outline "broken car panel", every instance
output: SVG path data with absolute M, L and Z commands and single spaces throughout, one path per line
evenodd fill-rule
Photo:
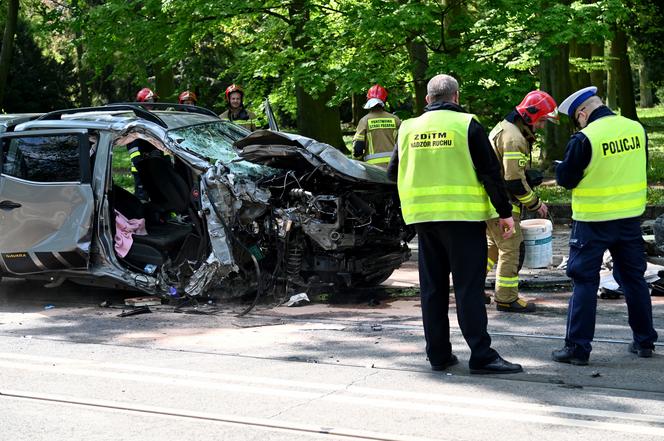
M 410 254 L 406 243 L 413 235 L 401 218 L 395 184 L 388 180 L 383 170 L 351 160 L 332 147 L 304 137 L 268 131 L 250 132 L 229 122 L 202 113 L 174 111 L 148 111 L 125 106 L 57 112 L 17 126 L 15 131 L 2 136 L 3 158 L 0 180 L 0 200 L 18 203 L 21 207 L 0 209 L 4 228 L 0 232 L 0 274 L 14 277 L 70 279 L 80 283 L 129 288 L 163 296 L 200 296 L 208 293 L 228 298 L 268 291 L 281 297 L 298 290 L 374 285 L 383 282 Z M 12 145 L 26 143 L 37 134 L 53 141 L 38 148 L 36 160 L 55 167 L 65 156 L 64 144 L 51 137 L 66 132 L 77 136 L 80 174 L 38 182 L 34 177 L 13 171 L 21 160 Z M 138 137 L 149 142 L 164 154 L 146 156 L 136 166 L 150 200 L 143 201 L 121 186 L 113 164 L 113 154 Z M 145 231 L 125 231 L 122 218 L 144 224 Z M 18 271 L 11 258 L 24 259 L 31 271 Z M 64 266 L 69 252 L 81 257 L 77 265 Z M 61 208 L 46 212 L 49 201 Z M 63 263 L 60 267 L 50 265 L 54 260 Z M 27 193 L 40 193 L 30 199 Z

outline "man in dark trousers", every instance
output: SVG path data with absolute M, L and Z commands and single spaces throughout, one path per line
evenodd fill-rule
M 511 205 L 501 176 L 500 167 L 484 129 L 474 116 L 459 106 L 459 93 L 457 80 L 447 75 L 437 75 L 428 82 L 425 113 L 419 117 L 404 121 L 399 130 L 397 144 L 388 167 L 388 175 L 397 181 L 402 213 L 406 224 L 414 224 L 418 234 L 420 291 L 427 356 L 433 370 L 443 370 L 459 362 L 451 347 L 448 315 L 449 301 L 449 276 L 452 272 L 459 325 L 463 335 L 471 350 L 469 365 L 472 374 L 497 374 L 522 372 L 522 366 L 505 361 L 491 346 L 491 339 L 487 331 L 487 318 L 484 300 L 485 273 L 487 257 L 486 220 L 498 216 L 505 239 L 515 232 Z
M 562 102 L 558 110 L 568 116 L 580 130 L 572 136 L 567 146 L 564 159 L 556 168 L 557 184 L 572 190 L 572 229 L 567 274 L 573 280 L 573 293 L 569 303 L 565 344 L 563 348 L 552 353 L 553 361 L 587 366 L 594 336 L 598 289 L 600 280 L 599 274 L 604 253 L 608 249 L 613 257 L 613 276 L 623 289 L 628 311 L 628 321 L 633 333 L 633 340 L 628 349 L 639 357 L 651 357 L 658 336 L 653 326 L 651 297 L 644 276 L 646 261 L 639 218 L 645 210 L 646 198 L 647 137 L 644 128 L 637 122 L 615 114 L 596 95 L 597 88 L 592 86 L 577 91 Z

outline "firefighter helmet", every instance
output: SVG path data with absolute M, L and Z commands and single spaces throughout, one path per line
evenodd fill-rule
M 532 125 L 545 118 L 552 122 L 558 122 L 558 111 L 556 102 L 547 92 L 536 90 L 528 93 L 520 104 L 515 108 L 527 124 Z
M 245 95 L 241 86 L 236 84 L 231 84 L 225 91 L 225 96 L 227 101 L 231 100 L 230 99 L 230 94 L 234 92 L 239 92 L 242 98 Z
M 179 104 L 184 104 L 186 100 L 187 101 L 193 101 L 194 105 L 197 101 L 197 97 L 195 93 L 191 91 L 188 90 L 181 92 L 178 98 Z
M 158 99 L 158 95 L 155 93 L 150 89 L 146 87 L 147 88 L 143 88 L 137 93 L 136 100 L 138 102 L 154 102 Z
M 387 99 L 387 92 L 385 88 L 378 84 L 376 84 L 370 88 L 367 93 L 367 101 L 363 108 L 370 109 L 377 105 L 381 105 L 384 106 Z

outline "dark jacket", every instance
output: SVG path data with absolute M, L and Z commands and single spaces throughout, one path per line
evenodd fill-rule
M 590 142 L 587 137 L 580 131 L 573 134 L 567 145 L 564 159 L 556 168 L 556 178 L 558 185 L 568 189 L 572 189 L 576 187 L 583 177 L 584 171 L 589 164 L 591 159 L 592 149 Z M 606 106 L 601 106 L 594 110 L 590 115 L 588 119 L 588 124 L 601 118 L 616 114 Z M 648 141 L 646 135 L 646 155 L 648 155 Z
M 512 216 L 512 208 L 501 172 L 500 164 L 494 152 L 484 128 L 480 123 L 473 119 L 469 126 L 468 139 L 470 155 L 479 180 L 483 185 L 493 205 L 501 218 L 508 218 Z M 435 102 L 426 106 L 424 111 L 449 110 L 467 113 L 462 107 L 451 102 Z M 388 176 L 392 181 L 397 181 L 399 165 L 398 146 L 395 146 L 387 171 Z

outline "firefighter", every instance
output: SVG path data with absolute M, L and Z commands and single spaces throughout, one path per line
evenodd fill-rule
M 448 75 L 437 75 L 428 82 L 426 100 L 428 104 L 423 115 L 403 122 L 399 130 L 396 148 L 388 166 L 388 176 L 397 182 L 403 217 L 407 224 L 414 224 L 417 231 L 419 247 L 418 268 L 420 280 L 421 302 L 427 355 L 433 370 L 438 371 L 458 363 L 457 357 L 452 353 L 448 315 L 449 303 L 449 276 L 452 272 L 459 325 L 462 333 L 471 350 L 469 365 L 471 374 L 503 374 L 521 372 L 523 367 L 503 360 L 491 346 L 491 339 L 487 331 L 487 314 L 483 298 L 485 278 L 486 247 L 485 221 L 495 215 L 494 207 L 498 211 L 505 238 L 512 234 L 514 226 L 511 205 L 500 175 L 500 167 L 484 129 L 474 116 L 459 106 L 459 93 L 457 80 Z
M 367 101 L 363 108 L 370 109 L 369 113 L 360 119 L 353 140 L 353 156 L 357 159 L 362 159 L 366 162 L 387 168 L 394 147 L 398 129 L 401 123 L 398 117 L 384 110 L 387 97 L 387 91 L 377 83 L 367 91 Z
M 134 193 L 140 200 L 148 200 L 148 197 L 144 189 L 137 169 L 137 165 L 144 156 L 155 154 L 162 154 L 162 152 L 154 147 L 151 143 L 142 139 L 137 139 L 129 144 L 127 146 L 131 163 L 131 171 L 134 181 Z M 143 103 L 154 103 L 159 99 L 158 95 L 148 88 L 143 88 L 136 94 L 136 102 Z M 151 108 L 146 105 L 147 110 Z
M 178 103 L 181 104 L 191 105 L 195 105 L 197 101 L 197 97 L 195 93 L 191 91 L 187 90 L 181 92 L 178 97 Z
M 489 139 L 496 154 L 502 165 L 502 172 L 508 192 L 511 196 L 515 223 L 515 234 L 508 239 L 504 239 L 497 218 L 487 221 L 488 251 L 487 272 L 489 272 L 497 261 L 495 291 L 496 310 L 501 311 L 527 313 L 534 312 L 536 308 L 534 303 L 528 302 L 518 296 L 520 250 L 523 240 L 519 221 L 522 207 L 543 218 L 547 216 L 548 208 L 536 195 L 526 177 L 526 168 L 531 159 L 531 148 L 535 138 L 535 131 L 543 129 L 548 121 L 557 122 L 558 115 L 556 102 L 548 93 L 537 90 L 528 93 L 519 105 L 508 114 L 503 121 L 497 124 L 489 134 Z
M 220 115 L 221 119 L 229 120 L 252 131 L 256 130 L 255 121 L 255 114 L 245 108 L 243 101 L 244 95 L 243 89 L 238 85 L 232 83 L 225 91 L 225 97 L 229 107 L 227 110 Z
M 560 104 L 560 111 L 568 116 L 580 130 L 570 137 L 563 160 L 556 168 L 556 178 L 559 185 L 572 190 L 572 226 L 567 274 L 573 281 L 573 292 L 569 302 L 564 348 L 551 353 L 554 361 L 587 366 L 594 334 L 600 269 L 605 251 L 609 250 L 613 260 L 613 275 L 624 293 L 633 340 L 627 349 L 639 357 L 651 357 L 658 337 L 653 325 L 651 297 L 644 276 L 646 266 L 646 258 L 639 217 L 645 212 L 647 183 L 647 137 L 642 124 L 613 113 L 596 94 L 597 88 L 592 86 L 579 90 L 568 97 Z
M 136 102 L 143 103 L 152 103 L 158 101 L 158 95 L 149 88 L 145 87 L 140 90 L 139 91 L 136 96 Z M 148 108 L 150 107 L 145 106 Z

